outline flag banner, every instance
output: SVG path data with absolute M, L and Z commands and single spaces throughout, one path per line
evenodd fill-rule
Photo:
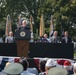
M 12 31 L 12 23 L 10 19 L 10 31 L 8 32 Z
M 61 67 L 65 66 L 64 65 L 63 63 L 66 61 L 70 61 L 72 65 L 73 66 L 76 61 L 70 59 L 60 58 L 35 58 L 37 57 L 33 58 L 27 58 L 25 56 L 24 60 L 26 58 L 28 62 L 29 64 L 29 68 L 34 68 L 34 67 L 38 69 L 39 71 L 39 68 L 38 67 L 40 62 L 44 60 L 51 59 L 56 63 L 56 66 Z M 11 63 L 15 63 L 16 61 L 16 63 L 20 61 L 22 59 L 19 57 L 12 57 L 4 56 L 0 56 L 0 75 L 3 75 L 1 74 L 4 68 L 8 62 Z
M 33 18 L 31 14 L 30 19 L 30 29 L 33 33 L 33 26 L 32 22 Z
M 6 26 L 5 35 L 8 36 L 10 31 L 12 31 L 12 27 L 10 15 L 8 13 L 6 21 Z
M 9 15 L 7 15 L 6 22 L 6 28 L 5 35 L 8 36 L 8 35 L 9 29 L 8 31 L 9 27 L 8 29 L 9 25 L 9 19 L 10 19 Z
M 49 33 L 50 37 L 53 36 L 54 28 L 54 26 L 53 15 L 51 15 L 51 19 L 50 30 L 50 35 Z
M 45 30 L 44 20 L 44 16 L 42 14 L 40 20 L 40 24 L 39 35 L 40 37 L 44 35 L 45 31 L 44 28 Z
M 21 17 L 21 13 L 18 17 L 18 23 L 17 27 L 20 27 L 22 25 L 22 21 L 23 21 Z
M 32 40 L 34 38 L 33 33 L 33 23 L 32 25 L 33 18 L 31 14 L 30 19 L 30 26 L 31 36 Z

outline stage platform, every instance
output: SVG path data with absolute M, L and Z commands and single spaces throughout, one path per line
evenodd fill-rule
M 72 47 L 74 47 L 73 43 L 30 43 L 29 47 L 29 51 L 28 56 L 29 58 L 40 57 L 45 58 L 43 57 L 56 58 L 64 58 L 73 59 L 74 55 L 74 48 Z M 0 56 L 13 56 L 17 57 L 18 56 L 17 53 L 17 47 L 16 43 L 0 43 Z

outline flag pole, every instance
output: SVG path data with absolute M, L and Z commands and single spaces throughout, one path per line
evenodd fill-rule
M 53 15 L 51 15 L 51 19 L 50 28 L 50 35 L 49 33 L 50 37 L 53 36 L 54 28 L 54 26 Z
M 30 29 L 33 33 L 33 27 L 32 22 L 33 18 L 31 14 L 30 19 Z

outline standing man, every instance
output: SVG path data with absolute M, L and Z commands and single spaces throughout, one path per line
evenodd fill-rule
M 71 37 L 69 37 L 68 31 L 65 31 L 64 33 L 64 37 L 62 39 L 62 43 L 72 43 L 72 41 Z
M 31 27 L 27 26 L 27 22 L 28 21 L 24 20 L 23 19 L 22 24 L 17 30 L 30 30 L 30 28 Z

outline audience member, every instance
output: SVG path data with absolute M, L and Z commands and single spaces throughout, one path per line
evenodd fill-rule
M 64 63 L 64 66 L 63 66 L 68 72 L 68 74 L 73 74 L 73 68 L 71 62 L 68 60 L 67 59 Z
M 39 64 L 39 68 L 40 72 L 39 75 L 45 75 L 46 73 L 45 72 L 45 68 L 46 60 L 42 60 Z
M 35 67 L 31 68 L 28 67 L 27 69 L 30 73 L 34 73 L 32 74 L 38 75 L 38 71 Z
M 45 65 L 45 67 L 46 75 L 48 74 L 49 69 L 54 68 L 52 67 L 56 67 L 56 65 L 53 59 L 48 59 Z
M 74 75 L 76 75 L 76 62 L 73 67 Z
M 21 62 L 25 60 L 27 63 L 28 64 L 27 71 L 29 71 L 31 73 L 38 75 L 38 71 L 35 67 L 31 68 L 29 68 L 29 64 L 27 60 L 26 59 L 26 57 L 23 57 L 18 61 L 23 60 Z
M 44 34 L 44 42 L 49 42 L 49 39 L 47 34 Z
M 53 43 L 60 43 L 60 39 L 58 35 L 58 31 L 54 31 L 53 35 L 54 36 L 50 37 L 50 42 Z
M 57 67 L 56 67 L 49 69 L 48 74 L 49 75 L 68 75 L 68 73 L 66 69 Z
M 68 31 L 65 31 L 64 33 L 64 37 L 62 39 L 62 43 L 72 43 L 72 41 L 71 37 L 69 37 Z
M 6 67 L 5 65 L 4 72 L 5 73 L 8 75 L 20 75 L 23 71 L 23 66 L 21 64 L 17 63 L 12 63 L 8 64 Z
M 9 33 L 9 37 L 8 35 L 5 39 L 5 43 L 15 43 L 15 38 L 13 36 L 13 32 L 11 30 Z
M 22 75 L 35 75 L 37 74 L 30 73 L 27 69 L 29 65 L 29 64 L 26 59 L 22 59 L 24 60 L 20 61 L 20 65 L 21 63 L 24 69 L 23 73 L 20 74 Z

